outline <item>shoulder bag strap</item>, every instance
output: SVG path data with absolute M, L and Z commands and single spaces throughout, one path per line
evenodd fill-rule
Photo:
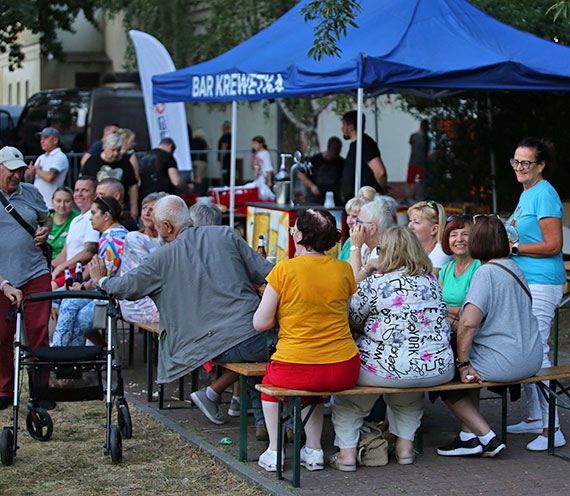
M 498 267 L 499 267 L 509 273 L 517 282 L 522 288 L 531 300 L 532 302 L 532 297 L 530 292 L 526 286 L 525 286 L 517 275 L 509 269 L 501 264 L 494 262 L 489 262 L 487 263 Z
M 31 225 L 23 219 L 11 203 L 5 198 L 4 194 L 0 193 L 0 201 L 3 205 L 7 213 L 11 215 L 34 239 L 35 237 L 35 231 Z

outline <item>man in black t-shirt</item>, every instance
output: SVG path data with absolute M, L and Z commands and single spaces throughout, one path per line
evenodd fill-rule
M 380 151 L 377 145 L 371 137 L 363 132 L 362 138 L 362 147 L 361 186 L 373 186 L 379 193 L 387 194 L 387 172 L 384 164 L 382 160 Z M 341 197 L 343 204 L 354 196 L 356 153 L 357 127 L 357 111 L 350 111 L 345 114 L 342 119 L 342 129 L 344 139 L 351 140 L 349 151 L 346 158 L 341 181 Z M 362 119 L 363 131 L 365 127 L 365 117 L 363 114 Z
M 310 158 L 312 169 L 308 175 L 299 171 L 298 176 L 308 189 L 306 196 L 306 202 L 322 205 L 324 203 L 326 191 L 333 191 L 336 205 L 340 202 L 339 193 L 338 189 L 344 165 L 344 160 L 340 155 L 342 144 L 341 140 L 336 137 L 331 137 L 328 141 L 326 152 L 317 154 Z
M 141 180 L 140 193 L 141 200 L 150 193 L 165 191 L 170 194 L 176 193 L 177 189 L 188 192 L 193 190 L 192 185 L 188 185 L 180 176 L 173 154 L 176 148 L 174 141 L 170 138 L 163 138 L 158 147 L 152 150 L 143 156 L 140 162 L 139 167 Z
M 123 141 L 117 134 L 109 134 L 103 141 L 103 151 L 98 155 L 91 156 L 85 163 L 81 172 L 82 175 L 86 176 L 95 177 L 99 181 L 110 177 L 120 180 L 128 195 L 128 199 L 130 203 L 130 212 L 133 218 L 138 218 L 138 187 L 136 175 L 127 155 L 123 156 L 121 152 Z

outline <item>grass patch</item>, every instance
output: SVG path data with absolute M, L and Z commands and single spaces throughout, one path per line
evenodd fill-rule
M 105 428 L 105 403 L 91 402 L 59 403 L 57 409 L 50 412 L 54 423 L 54 432 L 51 440 L 44 442 L 34 441 L 26 431 L 25 420 L 27 408 L 20 410 L 18 443 L 20 447 L 12 467 L 0 466 L 0 493 L 4 496 L 37 495 L 54 492 L 57 496 L 126 495 L 151 495 L 166 494 L 170 496 L 194 494 L 218 496 L 236 494 L 250 496 L 263 495 L 262 491 L 231 474 L 210 455 L 198 450 L 186 441 L 147 415 L 130 406 L 133 423 L 133 439 L 123 439 L 123 460 L 121 464 L 113 464 L 109 456 L 104 456 Z M 0 427 L 11 425 L 11 408 L 0 412 Z M 117 422 L 115 410 L 112 422 Z

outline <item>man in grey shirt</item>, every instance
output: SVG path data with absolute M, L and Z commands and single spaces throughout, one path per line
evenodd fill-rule
M 46 241 L 52 227 L 52 219 L 41 194 L 35 186 L 21 182 L 27 166 L 20 151 L 15 148 L 7 146 L 0 150 L 0 192 L 21 216 L 36 232 L 33 238 L 4 207 L 0 207 L 0 231 L 2 235 L 2 246 L 0 250 L 0 272 L 12 286 L 21 290 L 25 299 L 31 294 L 51 290 L 50 269 L 40 245 Z M 9 309 L 10 301 L 4 295 L 0 295 L 0 410 L 8 407 L 12 403 L 14 370 L 13 343 L 15 328 L 15 318 L 7 323 L 5 319 Z M 51 301 L 27 303 L 24 320 L 29 347 L 49 346 L 48 329 Z
M 253 327 L 253 315 L 259 305 L 259 298 L 251 284 L 262 284 L 273 266 L 253 250 L 231 228 L 224 226 L 210 226 L 190 227 L 187 208 L 181 198 L 171 195 L 158 200 L 153 209 L 154 223 L 158 233 L 167 243 L 148 256 L 143 264 L 121 277 L 104 277 L 106 272 L 104 262 L 100 257 L 95 257 L 89 266 L 92 279 L 107 293 L 119 299 L 136 300 L 148 295 L 154 300 L 160 313 L 159 338 L 159 355 L 157 379 L 159 383 L 171 382 L 187 374 L 209 360 L 223 362 L 266 361 L 269 357 L 269 346 L 276 333 L 257 333 Z M 238 378 L 237 374 L 225 369 L 221 376 L 208 387 L 192 394 L 192 399 L 212 422 L 222 425 L 226 420 L 219 407 L 220 394 Z

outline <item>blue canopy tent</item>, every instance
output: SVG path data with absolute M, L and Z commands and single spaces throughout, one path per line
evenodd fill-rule
M 373 96 L 385 93 L 411 93 L 429 96 L 436 96 L 463 90 L 517 90 L 570 91 L 570 48 L 522 32 L 500 22 L 476 8 L 465 0 L 361 0 L 361 11 L 356 20 L 359 28 L 348 28 L 346 37 L 337 44 L 342 51 L 340 58 L 330 57 L 317 62 L 306 55 L 314 40 L 314 22 L 305 23 L 303 16 L 298 14 L 304 2 L 300 3 L 270 26 L 238 46 L 212 60 L 173 72 L 152 77 L 154 103 L 186 101 L 192 102 L 233 101 L 232 122 L 235 126 L 235 102 L 239 101 L 300 96 L 313 96 L 341 92 L 357 94 L 359 115 L 358 130 L 360 143 L 362 98 L 366 95 Z M 361 151 L 357 146 L 356 182 L 355 191 L 359 187 Z

